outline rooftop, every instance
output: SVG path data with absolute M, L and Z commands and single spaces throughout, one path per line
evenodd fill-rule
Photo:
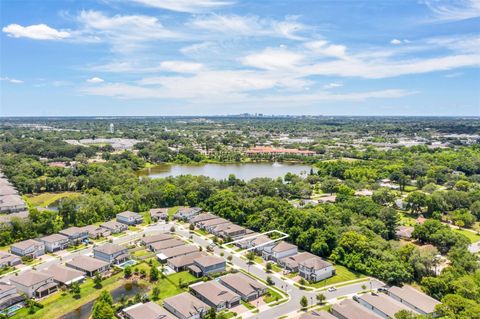
M 197 293 L 201 295 L 207 299 L 214 304 L 217 305 L 239 298 L 239 295 L 224 286 L 220 284 L 216 281 L 212 280 L 212 281 L 203 282 L 199 284 L 193 285 L 190 288 Z
M 27 239 L 29 240 L 26 240 L 12 244 L 11 246 L 23 250 L 30 248 L 32 246 L 38 245 L 42 245 L 44 244 L 40 242 L 32 239 Z
M 173 239 L 175 238 L 172 235 L 168 234 L 158 234 L 156 235 L 151 235 L 143 237 L 142 240 L 146 245 L 157 242 L 162 241 Z
M 402 310 L 405 310 L 415 312 L 415 311 L 403 304 L 389 297 L 385 293 L 380 293 L 375 295 L 371 294 L 365 294 L 360 296 L 359 298 L 374 307 L 388 316 L 395 319 L 395 314 Z
M 316 270 L 318 270 L 332 266 L 332 264 L 328 262 L 317 256 L 312 257 L 314 258 L 309 258 L 300 262 L 299 261 L 299 265 Z
M 130 318 L 135 319 L 175 319 L 175 317 L 159 305 L 153 302 L 148 302 L 143 304 L 139 303 L 124 309 L 123 312 L 127 314 Z
M 427 313 L 433 313 L 436 305 L 440 304 L 439 301 L 429 296 L 424 293 L 419 291 L 411 286 L 407 285 L 401 287 L 393 286 L 387 291 L 396 296 Z
M 185 317 L 189 318 L 196 314 L 201 313 L 205 313 L 210 307 L 199 299 L 188 293 L 185 292 L 178 295 L 168 298 L 164 299 L 164 303 L 169 305 Z
M 12 282 L 17 283 L 23 286 L 29 287 L 47 280 L 54 277 L 49 274 L 42 272 L 34 270 L 28 270 L 18 274 L 18 276 L 12 276 L 10 280 Z
M 156 256 L 161 255 L 163 259 L 164 258 L 168 259 L 169 258 L 187 254 L 199 251 L 199 250 L 196 246 L 190 245 L 186 245 L 182 246 L 179 246 L 166 249 L 162 250 L 160 254 Z
M 53 234 L 51 235 L 50 235 L 40 238 L 43 241 L 49 243 L 54 243 L 60 241 L 68 241 L 68 237 L 64 235 L 60 234 Z
M 57 264 L 53 264 L 47 269 L 43 271 L 45 273 L 51 275 L 54 279 L 55 280 L 64 284 L 68 285 L 73 282 L 80 280 L 84 278 L 84 272 L 80 271 L 61 265 Z
M 223 258 L 211 255 L 207 255 L 198 258 L 194 260 L 196 264 L 197 264 L 203 267 L 207 267 L 219 264 L 220 263 L 225 263 L 225 259 L 223 259 Z
M 169 248 L 185 245 L 185 244 L 183 241 L 176 238 L 173 238 L 171 239 L 160 241 L 155 242 L 149 245 L 152 247 L 152 249 L 156 251 Z
M 81 255 L 74 258 L 65 264 L 68 266 L 72 266 L 89 272 L 93 272 L 101 268 L 105 267 L 109 265 L 108 263 L 98 259 L 89 256 L 83 255 Z
M 111 255 L 125 251 L 128 249 L 124 247 L 116 244 L 111 243 L 107 243 L 96 247 L 92 250 L 104 253 L 108 255 Z
M 69 236 L 73 236 L 83 232 L 85 232 L 87 231 L 83 228 L 76 227 L 74 226 L 75 227 L 70 227 L 66 229 L 60 231 L 59 233 L 65 235 Z
M 143 217 L 139 214 L 134 212 L 129 211 L 126 211 L 119 213 L 115 216 L 119 216 L 127 218 L 136 218 Z
M 351 299 L 345 299 L 337 303 L 333 304 L 332 309 L 333 311 L 337 312 L 347 319 L 381 319 L 382 317 L 368 310 L 363 306 Z
M 240 272 L 234 274 L 230 274 L 220 277 L 221 281 L 227 284 L 244 295 L 249 295 L 254 292 L 260 290 L 267 288 L 265 285 Z
M 297 248 L 298 247 L 294 245 L 284 241 L 281 241 L 277 243 L 272 249 L 273 252 L 283 252 L 288 250 Z

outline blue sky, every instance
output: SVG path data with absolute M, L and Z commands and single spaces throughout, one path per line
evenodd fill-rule
M 0 52 L 0 116 L 121 115 L 197 115 L 242 113 L 340 115 L 447 115 L 480 116 L 480 0 L 375 0 L 343 0 L 339 1 L 305 0 L 242 1 L 238 0 L 58 0 L 40 1 L 13 0 L 0 2 L 1 19 Z

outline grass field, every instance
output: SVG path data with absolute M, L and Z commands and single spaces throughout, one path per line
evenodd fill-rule
M 268 303 L 282 299 L 282 296 L 277 292 L 270 288 L 268 288 L 267 292 L 263 297 L 263 299 L 265 303 Z
M 307 285 L 311 287 L 318 288 L 343 282 L 353 280 L 364 278 L 365 276 L 361 274 L 357 273 L 351 271 L 345 267 L 340 265 L 335 265 L 336 270 L 336 274 L 332 277 L 322 281 L 315 283 L 311 283 Z
M 480 241 L 480 236 L 473 232 L 465 230 L 454 228 L 456 229 L 452 229 L 456 232 L 462 234 L 468 238 L 472 243 L 479 241 Z
M 25 199 L 30 205 L 38 207 L 46 207 L 54 203 L 60 199 L 68 197 L 70 198 L 80 196 L 82 195 L 80 193 L 72 192 L 63 192 L 61 193 L 44 193 L 36 195 L 28 196 L 24 196 Z

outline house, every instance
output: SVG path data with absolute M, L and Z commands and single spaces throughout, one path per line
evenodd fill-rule
M 215 307 L 216 311 L 220 311 L 224 309 L 228 309 L 236 306 L 240 304 L 241 299 L 239 295 L 224 286 L 213 280 L 204 282 L 190 286 L 191 293 L 199 299 L 204 302 L 211 307 Z
M 314 257 L 316 256 L 308 252 L 301 252 L 303 253 L 298 253 L 294 255 L 282 258 L 278 261 L 279 265 L 287 270 L 291 272 L 298 272 L 298 263 L 307 259 L 309 259 Z
M 405 310 L 409 311 L 415 314 L 418 314 L 418 312 L 413 310 L 406 305 L 394 299 L 389 297 L 383 293 L 377 294 L 365 294 L 357 297 L 359 303 L 371 311 L 375 313 L 381 317 L 385 319 L 395 319 L 395 314 L 400 311 Z
M 212 219 L 218 218 L 219 217 L 215 215 L 210 213 L 202 213 L 195 216 L 190 219 L 190 223 L 196 225 L 200 222 Z
M 158 259 L 162 262 L 166 262 L 168 259 L 176 257 L 190 254 L 194 252 L 198 252 L 199 251 L 198 247 L 197 247 L 193 245 L 183 245 L 162 250 L 161 252 L 156 255 Z
M 273 261 L 277 262 L 281 259 L 290 256 L 294 255 L 298 253 L 298 249 L 295 245 L 288 243 L 284 241 L 280 241 L 275 244 L 276 245 L 264 247 L 262 251 L 262 256 L 265 261 L 273 260 Z
M 365 308 L 358 303 L 351 299 L 343 299 L 338 303 L 334 303 L 332 306 L 331 311 L 334 316 L 340 319 L 381 319 L 381 317 L 370 311 Z
M 21 264 L 21 258 L 18 256 L 7 252 L 1 251 L 0 252 L 0 268 L 7 267 L 15 266 L 16 265 Z
M 167 264 L 170 268 L 177 272 L 183 271 L 184 270 L 189 266 L 193 265 L 196 258 L 207 255 L 208 254 L 202 251 L 197 251 L 186 255 L 176 257 L 168 259 Z
M 408 226 L 398 226 L 396 231 L 396 235 L 398 238 L 405 239 L 410 239 L 412 238 L 412 234 L 414 230 L 414 227 Z
M 137 213 L 129 211 L 123 211 L 125 212 L 117 213 L 116 218 L 117 222 L 127 225 L 134 225 L 141 224 L 143 221 L 143 216 Z
M 203 318 L 208 312 L 210 308 L 207 304 L 190 294 L 185 292 L 175 296 L 168 298 L 164 299 L 164 307 L 173 314 L 180 319 L 196 319 Z
M 84 255 L 80 255 L 65 263 L 66 266 L 83 272 L 88 276 L 93 276 L 97 273 L 102 273 L 106 271 L 110 268 L 110 263 Z
M 224 238 L 230 238 L 234 239 L 243 236 L 246 232 L 246 228 L 232 223 L 230 223 L 223 227 L 217 231 L 217 229 L 215 229 L 213 233 L 220 236 Z
M 416 289 L 408 285 L 401 287 L 393 286 L 386 291 L 387 295 L 423 315 L 435 315 L 435 307 L 442 303 L 435 299 Z
M 202 256 L 194 260 L 194 264 L 188 267 L 190 271 L 197 277 L 200 277 L 214 273 L 224 272 L 226 268 L 226 262 L 223 258 L 211 255 L 205 255 L 207 256 Z
M 129 258 L 128 249 L 125 247 L 115 244 L 107 243 L 100 246 L 93 248 L 94 258 L 102 260 L 111 264 L 119 264 L 123 262 Z
M 186 244 L 181 240 L 174 238 L 172 239 L 155 242 L 149 245 L 148 246 L 149 249 L 154 252 L 158 252 L 162 250 L 174 247 L 182 246 Z
M 152 221 L 167 220 L 168 220 L 169 215 L 168 214 L 168 208 L 153 208 L 155 209 L 150 209 L 150 216 Z
M 172 235 L 168 234 L 160 234 L 156 235 L 152 235 L 146 236 L 141 239 L 141 243 L 146 246 L 150 246 L 149 245 L 157 242 L 169 240 L 174 239 L 174 238 Z
M 61 285 L 69 286 L 74 283 L 78 282 L 82 282 L 85 278 L 85 272 L 81 271 L 61 265 L 57 264 L 52 264 L 48 269 L 41 271 L 52 276 L 55 282 Z
M 25 294 L 29 297 L 41 298 L 46 296 L 56 291 L 57 289 L 57 283 L 55 283 L 53 277 L 49 274 L 42 272 L 34 270 L 28 270 L 18 274 L 18 276 L 11 276 L 10 282 L 16 287 L 18 291 Z
M 40 241 L 44 243 L 45 247 L 46 252 L 54 252 L 60 250 L 62 250 L 68 247 L 70 243 L 69 239 L 67 236 L 59 234 L 51 234 L 53 235 L 46 236 L 39 239 Z
M 207 220 L 197 223 L 197 227 L 198 227 L 207 231 L 210 232 L 217 226 L 222 224 L 231 223 L 231 222 L 223 218 L 217 218 L 213 219 Z
M 17 293 L 17 288 L 13 285 L 4 282 L 0 282 L 0 312 L 14 305 L 24 301 L 25 297 Z
M 190 221 L 193 217 L 199 214 L 202 210 L 201 208 L 197 207 L 182 207 L 184 208 L 180 208 L 174 215 L 174 219 L 186 221 Z
M 299 275 L 309 281 L 316 282 L 331 277 L 335 274 L 335 270 L 334 266 L 330 263 L 317 256 L 313 256 L 315 257 L 303 260 L 298 263 Z
M 104 223 L 99 226 L 108 230 L 113 234 L 119 233 L 127 230 L 128 228 L 128 226 L 124 224 L 112 220 Z
M 139 303 L 126 308 L 122 310 L 123 317 L 127 319 L 176 319 L 174 316 L 159 305 L 153 302 L 149 302 L 145 303 Z
M 45 254 L 45 245 L 41 242 L 36 240 L 28 239 L 11 245 L 11 250 L 10 248 L 11 253 L 20 256 L 24 256 L 34 258 L 38 257 Z
M 323 310 L 319 311 L 314 311 L 309 313 L 305 313 L 300 316 L 299 319 L 336 319 L 338 318 L 334 316 L 328 312 Z
M 267 290 L 267 286 L 263 284 L 240 272 L 226 275 L 219 278 L 219 282 L 239 295 L 240 295 L 241 299 L 248 302 L 256 299 L 265 294 Z
M 67 236 L 71 244 L 77 245 L 87 240 L 89 236 L 88 231 L 83 228 L 75 227 L 70 227 L 68 228 L 63 230 L 58 233 L 65 236 Z
M 256 233 L 252 233 L 236 242 L 236 246 L 243 249 L 248 249 L 252 248 L 255 252 L 260 253 L 261 253 L 264 248 L 269 247 L 271 247 L 276 244 L 273 240 L 266 235 Z
M 103 237 L 107 237 L 111 235 L 111 231 L 107 229 L 100 226 L 90 225 L 83 227 L 83 230 L 87 232 L 88 233 L 88 237 L 92 239 L 97 239 Z

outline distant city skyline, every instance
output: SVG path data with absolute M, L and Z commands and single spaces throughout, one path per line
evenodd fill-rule
M 337 1 L 287 0 L 250 1 L 232 0 L 121 0 L 50 1 L 21 0 L 1 2 L 0 69 L 0 116 L 142 116 L 185 115 L 200 116 L 262 113 L 266 115 L 413 116 L 480 116 L 480 2 L 476 0 Z

